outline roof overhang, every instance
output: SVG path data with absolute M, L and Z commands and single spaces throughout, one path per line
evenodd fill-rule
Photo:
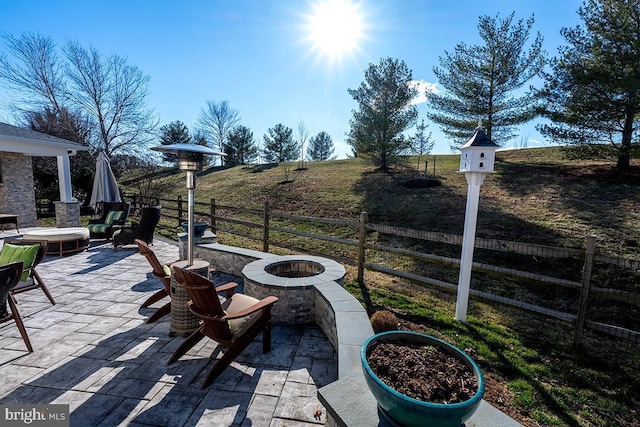
M 19 153 L 32 156 L 58 156 L 73 155 L 78 151 L 86 151 L 90 148 L 79 144 L 31 130 L 0 123 L 0 151 Z

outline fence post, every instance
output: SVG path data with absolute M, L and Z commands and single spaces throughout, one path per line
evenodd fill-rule
M 585 254 L 585 258 L 582 275 L 582 285 L 580 293 L 577 317 L 576 321 L 573 345 L 579 345 L 583 339 L 584 325 L 586 318 L 586 313 L 590 287 L 590 281 L 592 272 L 596 241 L 596 237 L 592 235 L 587 237 Z
M 213 233 L 217 233 L 216 226 L 216 217 L 215 219 L 216 211 L 216 206 L 215 199 L 211 197 L 210 202 L 210 221 Z
M 269 202 L 265 201 L 264 205 L 263 228 L 263 252 L 268 253 L 269 251 Z
M 360 286 L 364 286 L 364 274 L 365 252 L 366 234 L 367 212 L 361 212 L 360 219 L 358 247 L 358 282 Z
M 181 195 L 178 195 L 177 203 L 178 203 L 178 226 L 180 226 L 182 222 L 183 209 L 182 204 L 183 203 Z

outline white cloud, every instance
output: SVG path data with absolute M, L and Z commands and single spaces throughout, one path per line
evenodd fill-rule
M 440 92 L 437 88 L 437 84 L 424 81 L 425 80 L 413 80 L 410 84 L 418 91 L 418 95 L 411 101 L 411 104 L 414 105 L 420 104 L 426 102 L 427 100 L 425 93 L 428 92 L 436 94 Z

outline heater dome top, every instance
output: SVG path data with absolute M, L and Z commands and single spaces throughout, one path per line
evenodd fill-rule
M 216 151 L 208 147 L 203 146 L 195 144 L 177 143 L 176 144 L 164 145 L 156 147 L 152 147 L 151 150 L 167 153 L 173 154 L 177 154 L 180 152 L 187 152 L 196 154 L 200 154 L 210 156 L 224 156 L 225 154 Z

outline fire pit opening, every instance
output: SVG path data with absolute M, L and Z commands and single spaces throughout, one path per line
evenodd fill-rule
M 312 277 L 324 273 L 325 269 L 320 263 L 307 260 L 289 260 L 287 261 L 278 262 L 270 264 L 265 267 L 265 271 L 270 274 L 280 277 L 295 278 Z
M 343 266 L 333 260 L 316 256 L 302 255 L 293 255 L 283 256 L 272 255 L 247 263 L 242 270 L 245 294 L 261 300 L 268 296 L 275 296 L 279 298 L 278 303 L 272 307 L 272 321 L 276 324 L 298 324 L 313 323 L 316 317 L 315 308 L 315 288 L 333 282 L 341 286 L 346 272 Z

